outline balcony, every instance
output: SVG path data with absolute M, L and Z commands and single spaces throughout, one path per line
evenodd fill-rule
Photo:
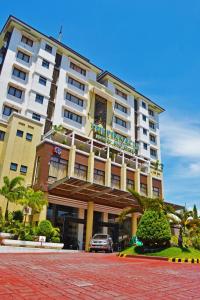
M 129 137 L 131 136 L 130 127 L 129 123 L 127 122 L 128 123 L 127 126 L 128 127 L 124 127 L 120 125 L 113 121 L 113 122 L 112 126 L 115 131 L 120 132 L 118 133 L 126 136 L 130 136 Z

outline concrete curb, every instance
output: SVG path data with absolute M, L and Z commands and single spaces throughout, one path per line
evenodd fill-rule
M 196 259 L 192 258 L 188 259 L 190 258 L 169 258 L 168 260 L 169 262 L 182 263 L 189 263 L 200 264 L 200 259 Z
M 144 259 L 157 260 L 168 261 L 168 258 L 166 257 L 150 256 L 144 255 L 132 255 L 120 253 L 118 253 L 117 256 L 127 258 L 135 258 Z
M 155 256 L 138 255 L 132 255 L 120 253 L 118 253 L 117 256 L 123 258 L 121 257 L 128 258 L 133 258 L 148 259 L 165 261 L 179 263 L 189 263 L 200 264 L 200 258 L 198 259 L 190 258 L 192 259 L 186 258 L 171 258 Z

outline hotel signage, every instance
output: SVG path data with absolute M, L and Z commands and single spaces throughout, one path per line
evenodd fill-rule
M 130 153 L 133 154 L 135 154 L 139 148 L 139 145 L 128 138 L 125 138 L 114 132 L 109 130 L 107 130 L 100 125 L 97 125 L 93 123 L 91 123 L 91 127 L 93 131 L 95 134 L 95 138 L 100 141 L 104 143 L 115 147 Z

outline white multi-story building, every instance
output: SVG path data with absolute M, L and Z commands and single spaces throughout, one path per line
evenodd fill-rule
M 145 159 L 154 161 L 161 160 L 160 151 L 159 122 L 159 114 L 164 110 L 146 97 L 140 94 L 135 88 L 124 82 L 112 74 L 92 64 L 89 60 L 52 37 L 48 37 L 21 21 L 10 15 L 0 35 L 0 118 L 6 121 L 13 111 L 21 114 L 44 124 L 44 133 L 48 132 L 54 125 L 62 125 L 84 134 L 89 135 L 91 122 L 96 122 L 99 116 L 104 121 L 106 128 L 112 130 L 122 136 L 129 138 L 138 143 L 139 147 L 138 155 Z M 106 100 L 106 109 L 102 106 L 99 111 L 100 104 L 95 104 L 96 97 Z
M 164 110 L 158 105 L 137 91 L 134 87 L 107 71 L 103 70 L 92 63 L 86 58 L 54 38 L 49 37 L 14 17 L 10 16 L 0 34 L 0 157 L 4 164 L 4 169 L 1 165 L 2 176 L 15 176 L 19 173 L 28 178 L 26 182 L 30 184 L 32 178 L 34 188 L 40 189 L 46 193 L 50 205 L 44 215 L 53 222 L 54 226 L 59 226 L 63 234 L 62 239 L 67 245 L 71 237 L 76 238 L 87 250 L 92 232 L 108 232 L 115 237 L 120 235 L 117 223 L 113 234 L 113 223 L 123 208 L 131 206 L 140 211 L 137 201 L 129 192 L 130 188 L 146 196 L 163 198 L 163 180 L 160 165 L 161 158 L 160 153 L 159 116 Z M 131 220 L 132 235 L 136 233 L 137 215 L 133 214 Z M 12 140 L 15 145 L 15 153 L 8 151 Z M 39 143 L 41 128 L 44 135 Z M 66 216 L 76 216 L 67 221 Z M 68 221 L 73 223 L 73 227 L 68 226 Z M 62 215 L 64 219 L 61 225 L 60 220 Z M 58 128 L 66 129 L 59 132 Z M 35 157 L 35 166 L 32 158 Z

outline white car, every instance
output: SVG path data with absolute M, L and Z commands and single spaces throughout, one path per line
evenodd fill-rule
M 108 252 L 111 253 L 113 252 L 113 243 L 112 239 L 109 234 L 104 234 L 98 233 L 93 236 L 90 242 L 90 252 L 95 251 L 95 252 L 102 251 Z

